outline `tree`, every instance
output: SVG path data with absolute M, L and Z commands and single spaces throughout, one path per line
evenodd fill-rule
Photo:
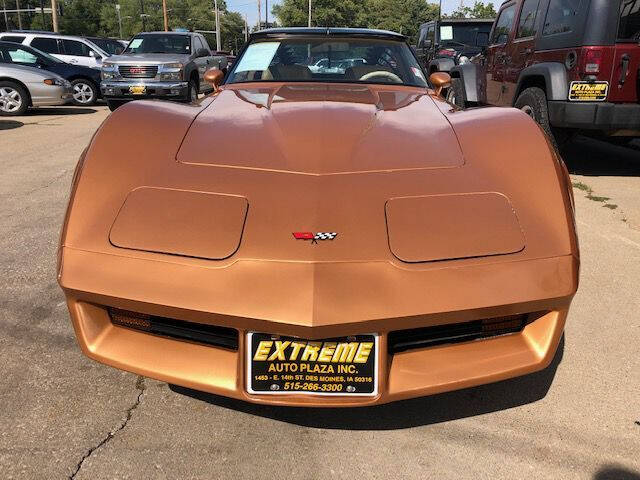
M 312 26 L 379 28 L 395 31 L 403 34 L 410 38 L 414 38 L 421 23 L 437 18 L 439 5 L 422 0 L 313 0 L 312 9 Z M 273 6 L 272 12 L 283 26 L 306 26 L 308 22 L 308 0 L 284 0 L 281 4 Z
M 428 2 L 424 0 L 364 0 L 364 8 L 360 9 L 358 16 L 358 25 L 367 28 L 376 28 L 394 31 L 402 34 L 406 36 L 410 39 L 414 39 L 417 35 L 420 24 L 437 18 L 439 11 L 438 4 Z
M 62 3 L 64 15 L 60 17 L 60 31 L 70 35 L 102 35 L 107 34 L 101 26 L 101 11 L 105 0 L 67 0 Z
M 331 27 L 349 27 L 356 26 L 356 21 L 359 10 L 363 8 L 361 4 L 362 0 L 357 1 L 351 0 L 313 0 L 312 25 L 316 26 Z M 308 0 L 285 0 L 280 4 L 274 5 L 271 11 L 278 19 L 281 26 L 308 26 Z
M 489 3 L 485 5 L 484 2 L 476 1 L 473 7 L 463 7 L 459 8 L 450 15 L 446 16 L 446 18 L 468 18 L 491 19 L 497 16 L 493 3 Z
M 225 12 L 220 18 L 222 47 L 224 50 L 237 52 L 245 44 L 245 37 L 244 32 L 245 24 L 244 19 L 240 13 L 234 12 Z

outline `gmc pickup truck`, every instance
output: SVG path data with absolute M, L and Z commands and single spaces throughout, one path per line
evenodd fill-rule
M 222 55 L 213 56 L 206 40 L 201 34 L 189 32 L 145 32 L 135 36 L 121 55 L 110 56 L 102 65 L 102 74 L 101 91 L 111 111 L 129 100 L 155 98 L 188 102 L 196 100 L 199 93 L 204 93 L 212 88 L 202 79 L 207 70 L 216 69 L 227 72 L 227 58 Z

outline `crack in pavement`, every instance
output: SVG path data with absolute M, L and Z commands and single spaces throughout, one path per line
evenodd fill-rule
M 90 457 L 99 449 L 108 443 L 115 435 L 126 427 L 131 419 L 134 412 L 140 404 L 142 397 L 146 390 L 144 377 L 138 376 L 135 387 L 140 391 L 133 405 L 127 409 L 126 416 L 125 418 L 119 426 L 109 432 L 99 443 L 87 451 L 76 465 L 73 472 L 68 476 L 69 480 L 74 480 L 81 469 L 85 461 Z

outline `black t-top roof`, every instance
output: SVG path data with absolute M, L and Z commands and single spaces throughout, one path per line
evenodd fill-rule
M 385 30 L 358 28 L 319 27 L 290 27 L 286 28 L 273 28 L 261 30 L 252 34 L 252 38 L 260 37 L 304 35 L 348 36 L 361 37 L 373 37 L 390 39 L 402 41 L 407 40 L 404 35 L 394 32 Z

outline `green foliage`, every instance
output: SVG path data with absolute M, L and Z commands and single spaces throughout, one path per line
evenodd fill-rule
M 438 4 L 433 3 L 429 3 L 424 0 L 364 0 L 364 8 L 359 9 L 358 20 L 359 26 L 370 28 L 376 28 L 394 31 L 402 34 L 406 36 L 410 39 L 416 39 L 420 24 L 437 18 L 439 9 Z
M 130 38 L 141 31 L 160 31 L 164 29 L 164 24 L 161 0 L 58 0 L 61 7 L 60 32 L 65 34 Z M 215 31 L 215 16 L 212 0 L 167 0 L 169 28 L 185 28 L 191 30 Z M 244 44 L 244 20 L 239 13 L 227 11 L 225 0 L 218 0 L 223 49 L 235 50 Z M 51 30 L 51 14 L 46 15 L 46 25 L 42 25 L 41 14 L 22 14 L 23 28 Z M 215 35 L 206 35 L 211 47 L 216 48 Z M 120 4 L 120 18 L 123 32 L 120 33 L 116 4 Z M 144 7 L 144 22 L 141 16 Z
M 391 30 L 404 34 L 410 38 L 414 38 L 421 23 L 438 18 L 438 4 L 430 3 L 424 0 L 313 0 L 312 7 L 312 26 L 377 28 Z M 306 26 L 308 22 L 308 0 L 284 0 L 278 5 L 274 5 L 272 12 L 278 19 L 281 26 Z
M 476 1 L 473 7 L 465 7 L 459 8 L 450 15 L 444 16 L 447 18 L 469 18 L 490 19 L 495 18 L 497 14 L 494 7 L 494 4 L 490 2 L 485 5 L 484 2 Z
M 101 10 L 106 1 L 104 0 L 67 0 L 62 2 L 64 16 L 60 16 L 60 31 L 72 35 L 103 35 L 106 33 L 101 24 Z M 47 21 L 51 21 L 50 16 Z
M 234 12 L 226 12 L 220 17 L 221 31 L 221 40 L 223 50 L 238 52 L 244 43 L 245 36 L 244 32 L 245 26 L 244 19 L 241 14 Z M 215 48 L 215 42 L 210 45 Z
M 335 27 L 348 27 L 357 26 L 358 11 L 364 8 L 362 5 L 362 0 L 358 1 L 352 0 L 313 0 L 312 7 L 312 26 Z M 270 12 L 277 17 L 281 26 L 308 26 L 308 0 L 285 0 L 280 4 L 275 4 Z

